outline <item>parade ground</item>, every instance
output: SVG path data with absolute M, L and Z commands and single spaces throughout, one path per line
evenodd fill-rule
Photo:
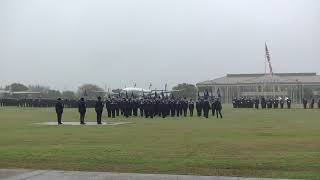
M 138 117 L 107 119 L 104 111 L 103 121 L 107 124 L 101 126 L 93 125 L 84 125 L 80 126 L 70 125 L 51 125 L 56 119 L 54 109 L 44 108 L 26 108 L 0 107 L 0 169 L 24 169 L 47 170 L 84 171 L 124 173 L 167 174 L 178 175 L 224 176 L 267 178 L 320 179 L 320 109 L 306 110 L 300 108 L 271 110 L 239 109 L 234 109 L 229 106 L 224 105 L 223 113 L 224 119 L 217 119 L 211 116 L 207 119 L 200 117 L 161 118 L 147 119 Z M 79 116 L 77 109 L 65 109 L 63 120 L 70 122 L 78 122 Z M 92 123 L 95 119 L 94 109 L 89 109 L 86 119 Z

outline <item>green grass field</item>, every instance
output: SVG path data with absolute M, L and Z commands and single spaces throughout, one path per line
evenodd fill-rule
M 36 109 L 0 108 L 0 168 L 19 168 L 42 169 L 98 171 L 179 174 L 256 177 L 298 178 L 309 179 L 320 179 L 320 109 L 308 110 L 299 109 L 285 110 L 271 110 L 233 109 L 226 107 L 223 112 L 225 117 L 221 120 L 211 117 L 207 119 L 195 117 L 191 118 L 169 118 L 165 119 L 159 118 L 152 119 L 136 118 L 119 118 L 115 121 L 130 121 L 134 123 L 117 126 L 50 126 L 36 125 L 32 123 L 55 121 L 55 114 L 53 109 Z M 65 109 L 64 119 L 77 121 L 79 113 L 74 109 Z M 95 113 L 90 109 L 86 119 L 95 120 Z M 104 121 L 109 120 L 104 117 Z

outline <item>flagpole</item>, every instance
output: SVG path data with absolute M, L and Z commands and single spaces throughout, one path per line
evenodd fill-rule
M 265 75 L 264 80 L 264 96 L 266 99 L 266 87 L 267 73 L 267 60 L 266 53 L 263 54 L 265 54 L 264 58 L 265 56 L 264 60 L 265 58 L 265 74 L 264 77 Z M 265 42 L 265 48 L 266 46 L 266 40 Z

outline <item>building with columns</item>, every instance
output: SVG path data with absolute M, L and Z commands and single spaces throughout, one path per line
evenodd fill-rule
M 272 75 L 274 76 L 262 74 L 228 74 L 223 77 L 215 79 L 197 83 L 196 85 L 200 93 L 208 90 L 213 96 L 217 96 L 218 88 L 220 92 L 222 103 L 231 103 L 233 98 L 247 97 L 265 97 L 269 98 L 286 97 L 290 97 L 294 103 L 300 103 L 304 97 L 308 98 L 320 96 L 320 76 L 315 73 L 276 73 Z

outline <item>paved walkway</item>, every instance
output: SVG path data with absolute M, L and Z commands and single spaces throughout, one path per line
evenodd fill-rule
M 103 122 L 101 123 L 103 124 L 99 125 L 95 122 L 89 121 L 91 122 L 86 122 L 86 125 L 93 126 L 114 126 L 128 124 L 132 122 Z M 36 123 L 34 124 L 38 125 L 42 125 L 59 126 L 71 125 L 76 126 L 84 126 L 82 125 L 78 122 L 61 122 L 63 123 L 62 125 L 58 125 L 57 122 L 51 121 L 52 122 Z
M 67 171 L 62 171 L 40 170 L 32 170 L 0 169 L 0 179 L 11 180 L 278 180 L 276 179 L 254 178 L 225 177 L 209 176 L 197 176 L 175 175 L 171 175 L 149 174 L 122 173 L 95 172 L 89 172 Z

